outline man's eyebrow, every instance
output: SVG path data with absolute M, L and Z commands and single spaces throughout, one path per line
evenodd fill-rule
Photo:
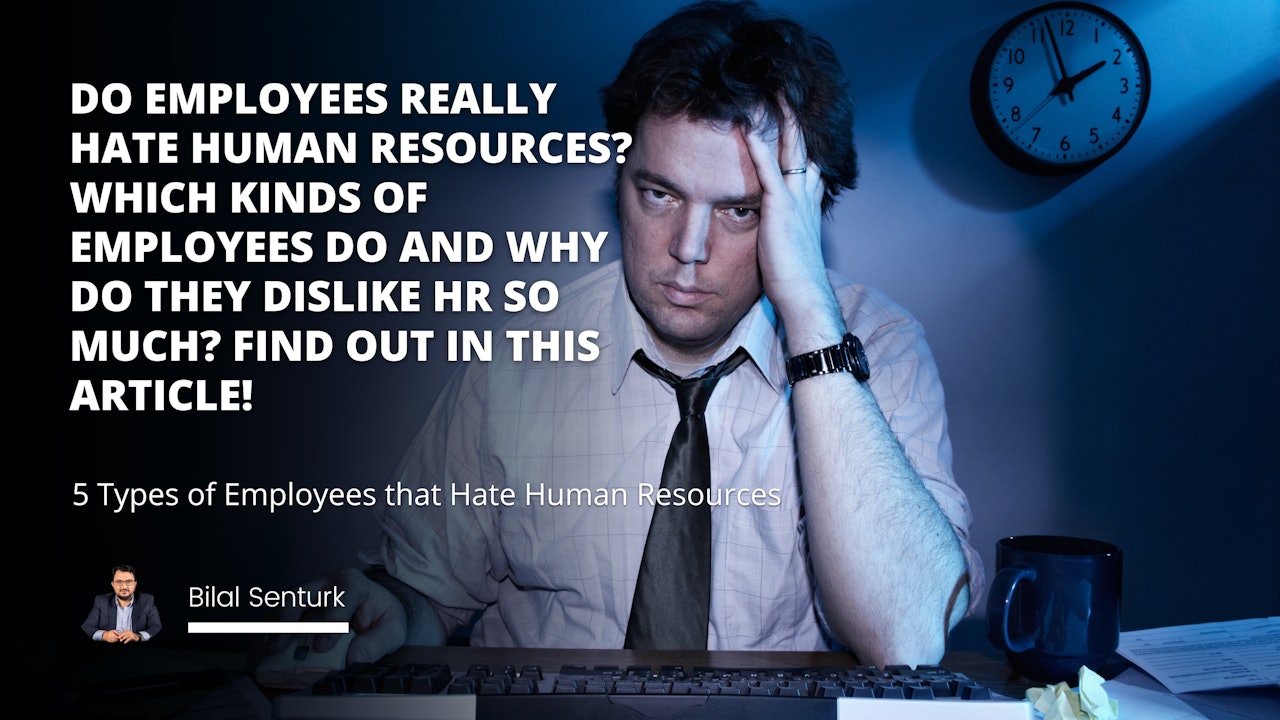
M 643 168 L 640 168 L 633 171 L 632 175 L 633 179 L 633 183 L 638 182 L 662 186 L 673 191 L 677 194 L 684 194 L 682 188 L 675 182 L 659 174 Z
M 643 168 L 637 168 L 632 173 L 632 182 L 652 184 L 666 188 L 677 195 L 683 196 L 687 193 L 678 184 L 662 175 Z M 727 196 L 713 199 L 711 205 L 723 207 L 757 207 L 762 203 L 763 191 L 743 195 Z
M 717 206 L 724 207 L 758 208 L 762 204 L 763 191 L 746 195 L 726 197 L 715 200 L 713 204 Z

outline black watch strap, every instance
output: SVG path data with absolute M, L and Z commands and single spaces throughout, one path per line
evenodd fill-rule
M 793 385 L 803 379 L 834 372 L 851 372 L 859 382 L 866 382 L 870 375 L 868 361 L 862 344 L 856 336 L 847 332 L 840 344 L 788 358 L 786 362 L 786 371 L 789 384 Z

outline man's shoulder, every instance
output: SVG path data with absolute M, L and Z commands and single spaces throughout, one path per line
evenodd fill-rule
M 836 271 L 828 269 L 828 276 L 843 314 L 852 331 L 853 326 L 879 328 L 887 325 L 914 324 L 917 320 L 905 307 L 877 288 L 853 282 Z

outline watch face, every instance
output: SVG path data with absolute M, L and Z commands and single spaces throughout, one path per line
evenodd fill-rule
M 845 342 L 849 350 L 851 358 L 853 364 L 852 371 L 856 378 L 860 382 L 866 382 L 870 377 L 870 368 L 868 359 L 863 345 L 858 337 L 847 333 Z
M 977 60 L 971 82 L 971 104 L 976 124 L 985 141 L 1001 159 L 1019 169 L 1042 174 L 1065 174 L 1095 166 L 1119 150 L 1135 131 L 1145 112 L 1150 90 L 1149 68 L 1144 51 L 1129 27 L 1105 10 L 1082 3 L 1064 2 L 1040 6 L 1011 20 L 990 39 Z

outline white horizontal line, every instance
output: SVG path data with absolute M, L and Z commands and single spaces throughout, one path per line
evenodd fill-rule
M 343 634 L 349 632 L 349 622 L 189 622 L 186 629 L 189 634 Z

